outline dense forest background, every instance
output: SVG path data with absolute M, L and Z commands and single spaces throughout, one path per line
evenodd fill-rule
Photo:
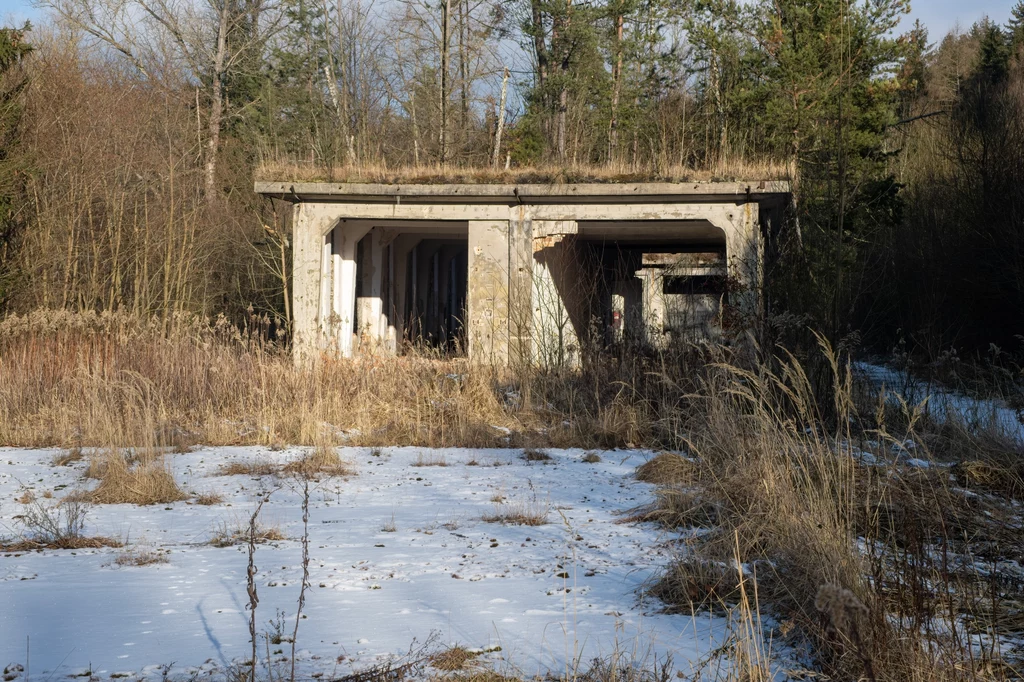
M 244 320 L 256 312 L 287 328 L 288 231 L 285 210 L 253 195 L 252 180 L 258 172 L 333 178 L 419 166 L 426 177 L 471 168 L 548 168 L 559 177 L 740 178 L 780 177 L 793 183 L 794 199 L 772 277 L 773 324 L 780 338 L 793 328 L 822 328 L 847 347 L 906 350 L 931 360 L 951 354 L 1019 352 L 1024 314 L 1024 0 L 1011 13 L 935 38 L 922 25 L 903 26 L 908 0 L 595 0 L 393 0 L 44 0 L 45 22 L 0 31 L 0 313 L 44 308 L 129 312 L 168 321 L 185 312 Z

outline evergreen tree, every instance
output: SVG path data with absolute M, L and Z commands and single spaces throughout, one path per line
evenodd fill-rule
M 0 304 L 6 297 L 8 274 L 5 264 L 9 249 L 15 237 L 19 220 L 17 205 L 24 178 L 24 164 L 16 153 L 23 111 L 21 96 L 28 82 L 21 66 L 25 58 L 32 50 L 25 37 L 32 27 L 27 23 L 20 28 L 0 28 Z
M 980 34 L 978 75 L 986 84 L 993 85 L 1003 82 L 1009 74 L 1009 65 L 1011 53 L 1011 43 L 1010 36 L 995 22 L 986 19 L 974 28 Z
M 1007 25 L 1007 31 L 1012 51 L 1016 55 L 1024 42 L 1024 0 L 1019 0 L 1011 10 L 1011 16 Z

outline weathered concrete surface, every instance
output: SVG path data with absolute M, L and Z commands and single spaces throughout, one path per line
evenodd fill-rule
M 441 310 L 421 310 L 427 303 L 450 308 L 457 297 L 444 295 L 450 282 L 432 281 L 443 264 L 429 261 L 442 250 L 436 238 L 468 239 L 466 302 L 466 333 L 470 358 L 490 363 L 533 362 L 557 333 L 563 361 L 575 362 L 564 350 L 579 346 L 583 313 L 592 314 L 594 309 L 573 300 L 564 283 L 580 263 L 565 261 L 561 239 L 576 244 L 600 240 L 655 246 L 660 242 L 724 250 L 729 275 L 739 290 L 733 301 L 751 327 L 761 323 L 765 235 L 778 227 L 780 213 L 788 198 L 788 184 L 776 182 L 755 183 L 669 183 L 545 185 L 372 185 L 317 183 L 256 183 L 256 192 L 293 202 L 293 342 L 298 362 L 329 349 L 348 356 L 354 349 L 353 336 L 359 332 L 392 349 L 411 324 L 410 312 L 431 317 L 436 328 Z M 648 293 L 633 304 L 619 302 L 628 310 L 643 310 L 644 298 L 651 313 L 644 321 L 657 323 L 658 297 L 650 297 L 662 278 L 649 272 Z M 636 298 L 634 285 L 624 281 L 601 284 L 607 310 L 614 308 L 613 296 Z M 356 245 L 369 231 L 368 261 L 356 263 Z M 358 316 L 363 330 L 356 329 L 356 278 L 361 275 L 363 293 Z M 450 249 L 439 256 L 448 264 L 455 258 Z M 450 309 L 446 318 L 450 327 L 455 316 Z
M 509 316 L 510 308 L 509 293 L 510 271 L 509 221 L 469 221 L 468 276 L 467 303 L 468 311 L 468 343 L 470 356 L 483 362 L 502 363 L 507 361 L 509 354 Z

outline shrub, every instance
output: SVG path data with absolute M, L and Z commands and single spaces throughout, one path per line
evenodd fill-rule
M 135 504 L 140 505 L 165 504 L 187 499 L 187 495 L 177 484 L 172 474 L 160 457 L 151 453 L 144 453 L 140 455 L 128 456 L 115 450 L 109 450 L 91 463 L 90 468 L 99 479 L 99 484 L 91 491 L 84 493 L 84 497 L 89 501 L 102 504 Z
M 84 534 L 85 520 L 88 513 L 88 505 L 82 500 L 68 497 L 55 504 L 47 505 L 38 500 L 27 505 L 19 520 L 24 530 L 21 540 L 0 545 L 2 551 L 25 551 L 42 548 L 61 549 L 74 549 L 108 547 L 117 547 L 121 545 L 118 541 L 104 537 L 89 537 Z

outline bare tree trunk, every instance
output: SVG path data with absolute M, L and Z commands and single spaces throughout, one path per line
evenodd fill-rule
M 416 112 L 415 89 L 412 89 L 410 97 L 410 114 L 413 131 L 414 155 L 414 164 L 418 167 L 420 163 L 420 131 L 417 119 Z
M 499 155 L 504 124 L 505 123 L 507 86 L 510 73 L 508 68 L 504 67 L 503 76 L 500 98 L 499 112 L 492 158 L 492 167 L 497 169 L 499 161 Z
M 451 8 L 451 0 L 444 0 L 442 4 L 441 41 L 441 62 L 440 115 L 439 138 L 439 153 L 441 165 L 447 164 L 447 147 L 448 143 L 447 134 L 447 110 L 449 85 L 448 81 L 449 59 L 449 28 Z
M 207 201 L 212 201 L 215 197 L 216 170 L 222 117 L 223 117 L 223 81 L 227 49 L 227 36 L 229 3 L 224 0 L 221 9 L 218 29 L 217 48 L 214 63 L 214 68 L 211 97 L 211 106 L 208 127 L 209 135 L 207 143 L 206 174 L 206 195 Z
M 461 98 L 460 125 L 462 132 L 467 130 L 469 113 L 468 70 L 468 27 L 469 15 L 468 0 L 458 0 L 460 9 L 459 43 L 460 61 L 460 79 L 461 83 L 460 92 Z
M 624 18 L 621 12 L 616 17 L 616 29 L 615 62 L 613 66 L 613 88 L 611 104 L 611 115 L 609 125 L 608 162 L 610 166 L 614 161 L 617 153 L 618 141 L 618 110 L 621 88 L 622 62 L 623 62 L 622 47 Z
M 544 39 L 543 30 L 543 15 L 538 0 L 534 0 L 531 4 L 532 19 L 531 19 L 534 31 L 533 40 L 535 53 L 537 61 L 537 80 L 539 88 L 543 93 L 547 81 L 549 58 L 548 50 Z
M 567 84 L 571 51 L 568 38 L 564 36 L 560 47 L 561 55 L 560 70 L 561 80 L 556 121 L 556 145 L 559 161 L 564 163 L 566 158 L 566 137 L 567 93 Z M 563 22 L 567 34 L 571 18 L 571 0 L 566 0 L 565 16 Z

